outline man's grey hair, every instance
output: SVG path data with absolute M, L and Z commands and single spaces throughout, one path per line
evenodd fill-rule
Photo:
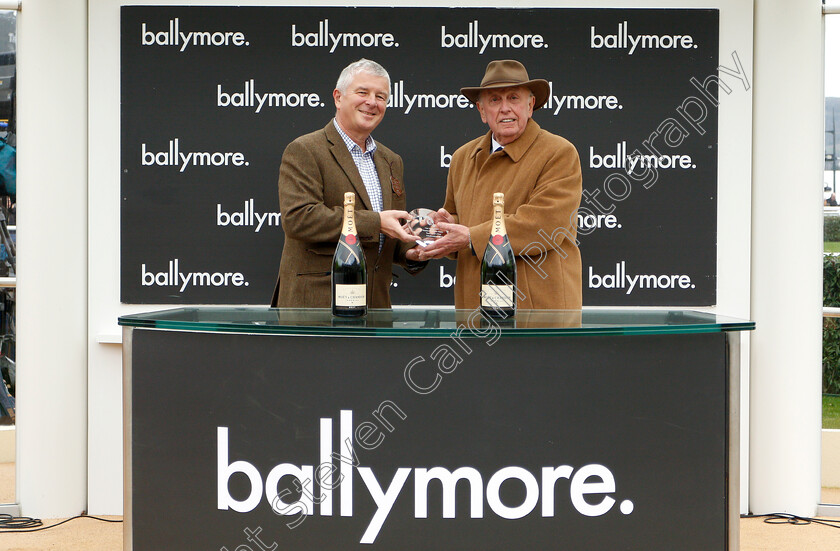
M 390 92 L 391 84 L 391 80 L 387 71 L 381 65 L 374 61 L 363 58 L 352 63 L 343 69 L 336 83 L 336 88 L 343 94 L 347 93 L 347 88 L 355 77 L 361 73 L 367 73 L 379 77 L 386 78 L 388 85 L 388 89 Z

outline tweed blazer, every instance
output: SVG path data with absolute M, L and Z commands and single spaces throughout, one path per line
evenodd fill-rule
M 505 226 L 516 258 L 517 270 L 518 307 L 528 309 L 580 309 L 582 302 L 581 258 L 577 243 L 577 210 L 581 201 L 582 179 L 579 157 L 574 145 L 565 139 L 542 129 L 530 118 L 523 134 L 499 152 L 491 153 L 491 133 L 475 139 L 456 150 L 451 159 L 444 207 L 461 224 L 469 227 L 474 252 L 465 249 L 457 253 L 455 292 L 455 308 L 474 309 L 480 304 L 480 264 L 490 235 L 493 193 L 502 192 L 505 196 Z
M 411 245 L 387 236 L 379 252 L 380 215 L 371 209 L 371 202 L 359 172 L 345 143 L 331 121 L 324 128 L 298 138 L 288 145 L 282 157 L 278 182 L 280 212 L 285 238 L 277 281 L 271 303 L 274 307 L 329 307 L 331 303 L 331 264 L 342 226 L 344 192 L 356 193 L 355 219 L 357 230 L 365 255 L 368 280 L 368 306 L 374 308 L 390 307 L 389 288 L 391 284 L 393 261 L 406 266 L 405 252 Z M 402 158 L 378 142 L 373 158 L 381 186 L 384 210 L 405 210 L 406 200 L 403 181 L 403 163 Z M 409 272 L 419 271 L 420 267 L 413 265 Z

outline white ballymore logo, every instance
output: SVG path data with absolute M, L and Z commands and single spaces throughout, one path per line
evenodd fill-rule
M 141 143 L 141 166 L 168 166 L 179 167 L 179 172 L 184 172 L 187 167 L 203 166 L 208 167 L 234 166 L 238 167 L 250 165 L 242 152 L 229 152 L 181 151 L 180 138 L 175 138 L 169 141 L 167 150 L 154 152 L 148 149 L 146 143 Z
M 589 168 L 598 169 L 598 168 L 623 169 L 630 175 L 636 168 L 649 169 L 675 169 L 688 170 L 697 168 L 689 154 L 643 154 L 637 151 L 631 154 L 627 153 L 627 142 L 623 141 L 616 144 L 614 153 L 596 153 L 594 146 L 589 146 Z
M 267 212 L 263 213 L 256 211 L 254 198 L 250 198 L 244 202 L 243 211 L 236 211 L 228 212 L 222 209 L 222 204 L 217 202 L 216 209 L 216 225 L 223 227 L 231 226 L 238 227 L 254 227 L 254 233 L 260 232 L 264 224 L 270 227 L 276 227 L 281 225 L 281 212 Z
M 601 275 L 594 273 L 593 267 L 589 266 L 588 285 L 590 289 L 602 288 L 609 289 L 626 289 L 626 294 L 630 295 L 635 289 L 694 289 L 695 285 L 691 281 L 691 276 L 682 274 L 640 274 L 632 275 L 627 273 L 626 260 L 615 264 L 615 272 Z
M 141 266 L 141 281 L 143 286 L 176 287 L 183 293 L 189 285 L 208 287 L 249 286 L 249 282 L 245 280 L 245 276 L 239 272 L 181 272 L 179 258 L 168 261 L 167 271 L 156 272 L 148 271 L 145 262 Z
M 387 107 L 394 108 L 403 109 L 405 114 L 409 114 L 414 108 L 419 109 L 438 109 L 455 108 L 466 109 L 472 107 L 472 103 L 464 96 L 460 94 L 414 94 L 405 92 L 405 84 L 403 79 L 393 83 L 393 91 L 388 100 Z
M 184 52 L 188 46 L 211 46 L 215 47 L 232 46 L 240 47 L 250 45 L 243 32 L 237 31 L 193 31 L 185 32 L 181 30 L 179 17 L 169 21 L 168 29 L 161 31 L 150 31 L 146 23 L 141 24 L 141 46 L 171 46 L 178 47 L 180 52 Z
M 563 109 L 568 110 L 608 110 L 623 109 L 623 106 L 615 95 L 595 95 L 567 94 L 559 96 L 554 94 L 553 81 L 549 81 L 549 93 L 548 100 L 542 108 L 551 111 L 552 109 L 555 116 Z
M 467 24 L 467 32 L 463 34 L 456 34 L 448 33 L 446 26 L 441 26 L 441 48 L 479 48 L 479 54 L 483 54 L 487 48 L 502 48 L 525 49 L 530 48 L 539 49 L 549 47 L 541 34 L 494 34 L 482 35 L 479 30 L 479 21 L 475 20 Z
M 249 512 L 256 508 L 264 497 L 277 515 L 314 515 L 317 503 L 320 516 L 332 516 L 334 491 L 340 489 L 339 514 L 343 517 L 353 517 L 353 482 L 355 470 L 377 508 L 359 542 L 363 544 L 373 544 L 404 488 L 413 486 L 414 500 L 414 518 L 428 518 L 429 485 L 434 480 L 442 485 L 442 518 L 456 518 L 456 484 L 464 480 L 470 486 L 469 518 L 478 519 L 485 517 L 485 500 L 491 511 L 502 518 L 513 520 L 525 517 L 539 508 L 539 514 L 543 517 L 555 517 L 555 486 L 560 479 L 568 480 L 569 499 L 573 508 L 582 515 L 596 517 L 607 514 L 617 501 L 609 495 L 615 493 L 616 485 L 613 473 L 603 464 L 587 464 L 576 469 L 571 465 L 544 466 L 537 475 L 520 466 L 504 466 L 488 478 L 473 467 L 465 466 L 450 470 L 443 467 L 422 468 L 398 467 L 390 482 L 383 486 L 373 469 L 363 466 L 354 451 L 353 437 L 360 438 L 360 445 L 365 439 L 364 423 L 353 429 L 353 411 L 341 410 L 339 436 L 348 451 L 339 454 L 333 451 L 333 419 L 320 418 L 320 439 L 316 457 L 321 464 L 294 465 L 289 463 L 279 463 L 270 470 L 265 480 L 255 465 L 245 460 L 229 461 L 229 427 L 217 427 L 217 509 Z M 525 497 L 520 505 L 503 504 L 500 495 L 500 488 L 507 480 L 514 480 L 525 487 Z M 229 480 L 238 473 L 250 480 L 250 494 L 242 501 L 231 496 L 228 486 Z M 293 495 L 290 489 L 279 491 L 280 480 L 286 476 L 294 477 L 296 487 L 301 490 L 300 500 L 287 503 L 284 498 Z M 618 506 L 622 514 L 630 515 L 634 507 L 633 501 L 625 500 Z M 313 487 L 313 480 L 318 480 L 319 491 L 316 497 Z M 406 482 L 413 473 L 414 485 Z
M 329 28 L 329 19 L 324 19 L 318 23 L 318 31 L 306 33 L 298 31 L 295 24 L 291 24 L 291 46 L 296 47 L 328 47 L 330 55 L 339 47 L 400 47 L 392 33 L 383 33 L 379 32 L 373 33 L 346 32 L 332 33 Z
M 601 35 L 597 33 L 595 25 L 591 26 L 590 39 L 590 49 L 597 49 L 603 48 L 610 49 L 628 50 L 629 55 L 633 55 L 637 48 L 642 49 L 697 49 L 692 35 L 668 34 L 659 35 L 649 34 L 633 35 L 629 33 L 629 26 L 627 21 L 619 22 L 616 34 Z
M 242 107 L 255 108 L 255 113 L 259 113 L 265 107 L 304 108 L 316 108 L 325 106 L 318 93 L 302 92 L 270 92 L 260 93 L 256 91 L 255 79 L 249 79 L 243 83 L 242 91 L 228 92 L 224 90 L 222 84 L 217 84 L 217 107 Z

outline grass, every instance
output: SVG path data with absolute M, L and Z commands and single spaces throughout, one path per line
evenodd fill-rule
M 824 252 L 829 253 L 840 253 L 840 242 L 834 242 L 824 241 Z
M 828 429 L 840 429 L 840 396 L 836 395 L 830 395 L 824 394 L 822 399 L 823 409 L 823 428 Z

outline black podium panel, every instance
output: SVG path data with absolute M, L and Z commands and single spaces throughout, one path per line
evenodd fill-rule
M 364 549 L 399 550 L 717 550 L 727 548 L 727 374 L 724 333 L 645 336 L 538 337 L 408 338 L 363 338 L 195 333 L 134 329 L 131 362 L 131 536 L 134 551 L 170 549 L 223 551 Z

